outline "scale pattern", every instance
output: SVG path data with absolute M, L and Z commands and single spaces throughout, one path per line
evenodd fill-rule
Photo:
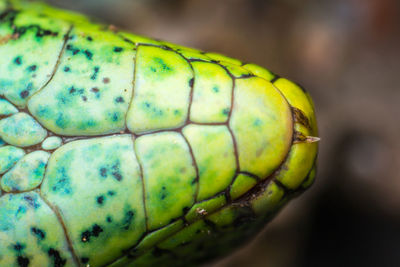
M 301 87 L 261 67 L 214 53 L 208 53 L 119 31 L 112 26 L 93 24 L 85 16 L 35 3 L 16 0 L 0 1 L 0 266 L 132 266 L 196 264 L 227 252 L 240 242 L 254 235 L 290 198 L 309 187 L 314 179 L 317 144 L 308 141 L 308 136 L 318 136 L 313 105 L 309 96 Z

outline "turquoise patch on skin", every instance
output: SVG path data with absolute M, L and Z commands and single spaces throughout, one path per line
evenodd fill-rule
M 18 109 L 11 104 L 11 103 L 4 99 L 1 99 L 0 97 L 0 116 L 8 116 L 13 114 L 18 113 Z
M 47 132 L 36 120 L 26 113 L 21 112 L 6 118 L 0 121 L 0 135 L 3 140 L 9 144 L 21 147 L 26 147 L 30 146 L 35 145 L 43 141 L 47 134 Z
M 60 137 L 56 136 L 52 136 L 45 139 L 42 144 L 42 149 L 47 150 L 52 150 L 56 149 L 62 145 L 62 139 Z
M 13 165 L 25 155 L 25 151 L 23 149 L 12 146 L 5 146 L 0 148 L 0 174 L 4 173 L 14 166 Z
M 40 185 L 43 179 L 46 165 L 50 155 L 49 153 L 42 151 L 35 151 L 25 156 L 19 161 L 17 162 L 15 166 L 4 175 L 1 181 L 1 186 L 3 190 L 7 192 L 18 191 L 26 191 L 31 190 L 35 188 Z
M 62 227 L 54 213 L 40 197 L 36 192 L 27 192 L 19 194 L 8 194 L 0 197 L 0 249 L 1 253 L 0 260 L 0 266 L 74 266 L 73 262 Z M 26 265 L 20 265 L 21 261 Z

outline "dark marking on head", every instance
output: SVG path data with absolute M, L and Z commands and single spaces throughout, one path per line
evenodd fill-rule
M 93 53 L 89 50 L 85 50 L 84 53 L 89 60 L 92 60 L 93 56 Z
M 17 244 L 13 245 L 13 248 L 14 250 L 19 252 L 23 250 L 24 248 L 25 250 L 25 245 L 19 244 L 21 243 L 15 243 Z
M 86 38 L 89 42 L 93 41 L 93 38 L 91 36 L 87 36 L 87 38 Z
M 81 240 L 83 243 L 90 242 L 91 237 L 98 237 L 103 231 L 103 229 L 97 224 L 93 224 L 91 231 L 90 229 L 85 231 L 81 233 Z
M 20 92 L 20 95 L 22 99 L 24 99 L 29 96 L 29 91 L 28 90 L 24 90 Z
M 31 233 L 36 236 L 39 240 L 44 240 L 46 235 L 45 236 L 45 232 L 44 232 L 40 229 L 35 227 L 31 227 Z
M 103 167 L 101 168 L 100 169 L 100 175 L 103 177 L 107 177 L 107 169 Z
M 123 97 L 119 96 L 121 97 L 117 97 L 115 100 L 116 103 L 124 103 L 124 101 Z
M 22 256 L 18 256 L 17 258 L 17 262 L 19 267 L 28 267 L 30 262 L 29 258 Z
M 103 195 L 100 195 L 102 196 L 98 196 L 96 199 L 96 202 L 100 205 L 102 205 L 103 204 L 105 199 Z
M 51 247 L 48 251 L 48 254 L 53 260 L 54 267 L 60 267 L 65 266 L 66 262 L 66 259 L 63 259 L 61 256 L 59 251 L 52 248 Z
M 115 47 L 113 51 L 117 53 L 119 53 L 123 51 L 123 48 L 121 47 Z
M 91 77 L 92 80 L 96 80 L 98 72 L 99 72 L 100 68 L 101 67 L 96 66 L 95 68 L 94 66 L 94 72 Z
M 36 202 L 35 199 L 34 199 L 30 196 L 24 196 L 24 200 L 32 207 L 35 209 L 39 208 L 40 207 L 39 203 Z
M 134 214 L 135 215 L 134 211 L 130 210 L 128 211 L 127 211 L 123 220 L 123 226 L 124 224 L 123 228 L 124 230 L 128 230 L 134 218 Z
M 15 64 L 20 65 L 22 64 L 22 58 L 19 56 L 15 58 L 14 61 Z
M 36 65 L 32 65 L 27 68 L 28 70 L 28 71 L 32 72 L 36 71 L 37 67 Z

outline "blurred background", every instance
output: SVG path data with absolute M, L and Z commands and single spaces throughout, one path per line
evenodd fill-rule
M 229 257 L 210 265 L 214 267 L 241 266 L 299 267 L 328 266 L 400 266 L 400 50 L 400 1 L 394 0 L 179 0 L 47 0 L 58 6 L 84 12 L 105 22 L 113 24 L 136 33 L 208 51 L 219 52 L 246 62 L 253 62 L 263 66 L 282 76 L 296 81 L 304 86 L 314 98 L 322 141 L 320 143 L 319 170 L 316 183 L 310 190 L 288 205 L 256 239 Z

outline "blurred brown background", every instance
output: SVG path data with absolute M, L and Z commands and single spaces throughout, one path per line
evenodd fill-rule
M 301 267 L 322 266 L 400 266 L 400 122 L 400 1 L 395 0 L 160 0 L 48 0 L 59 6 L 84 12 L 104 21 L 146 36 L 158 38 L 208 51 L 220 52 L 247 62 L 254 62 L 266 67 L 284 77 L 295 80 L 308 89 L 315 101 L 321 136 L 318 178 L 313 188 L 287 206 L 257 239 L 228 258 L 211 265 L 215 267 L 240 266 Z

